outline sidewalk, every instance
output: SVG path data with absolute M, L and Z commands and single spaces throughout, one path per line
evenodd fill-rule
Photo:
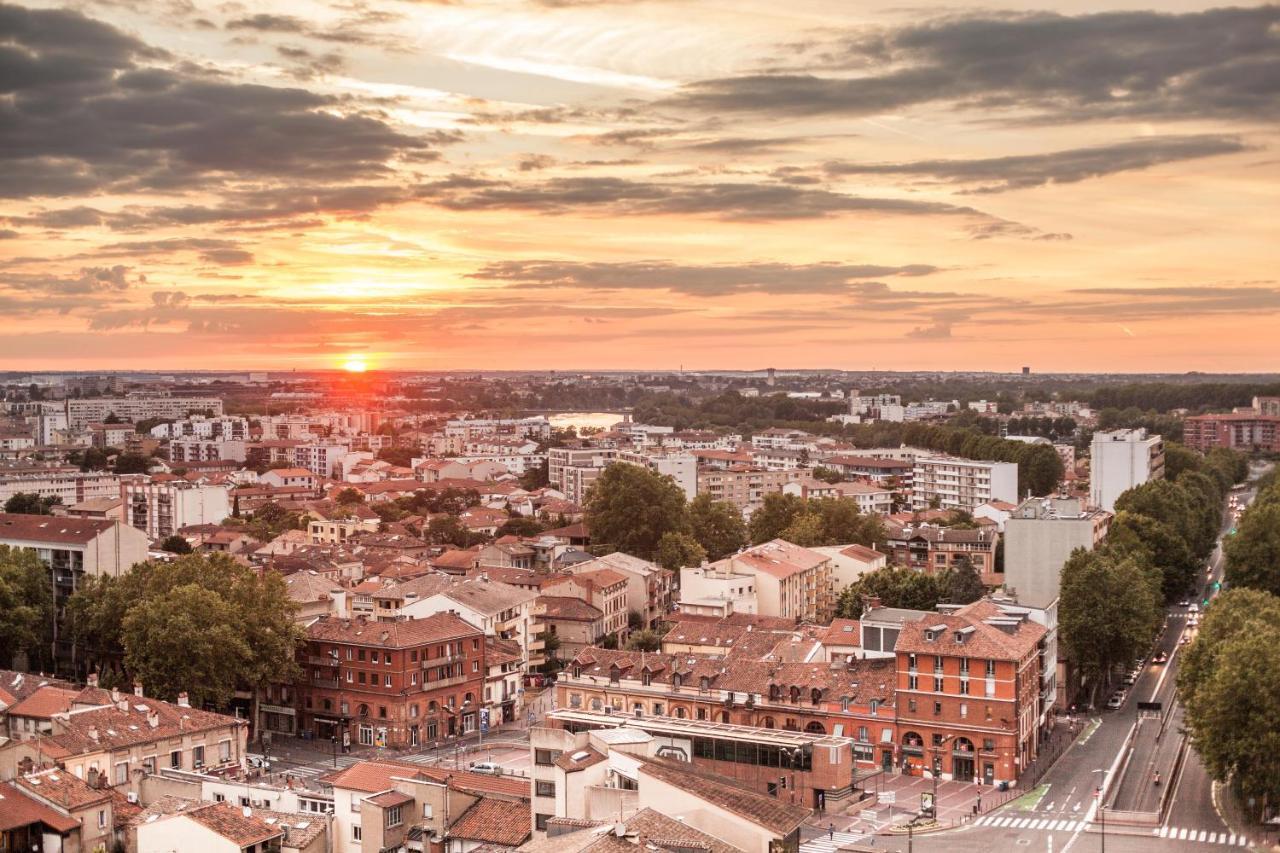
M 1225 824 L 1236 834 L 1251 838 L 1265 838 L 1268 843 L 1252 845 L 1251 850 L 1280 850 L 1280 837 L 1274 829 L 1268 831 L 1247 816 L 1244 809 L 1228 785 L 1213 782 L 1213 804 Z

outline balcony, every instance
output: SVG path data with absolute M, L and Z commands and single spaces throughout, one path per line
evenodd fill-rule
M 422 686 L 424 691 L 430 690 L 447 688 L 464 684 L 473 678 L 467 675 L 463 675 L 442 679 L 425 681 Z

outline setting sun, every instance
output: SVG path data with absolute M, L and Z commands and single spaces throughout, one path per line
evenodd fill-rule
M 343 363 L 343 369 L 348 372 L 355 373 L 363 373 L 368 369 L 368 365 L 365 359 L 359 356 L 353 356 Z

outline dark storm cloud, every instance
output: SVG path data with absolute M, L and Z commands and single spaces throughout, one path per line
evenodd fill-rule
M 823 169 L 830 175 L 877 174 L 926 176 L 943 182 L 959 184 L 980 184 L 972 192 L 989 193 L 1054 184 L 1071 183 L 1120 172 L 1143 169 L 1162 164 L 1244 151 L 1248 148 L 1237 136 L 1197 135 L 1142 138 L 1120 143 L 1037 154 L 963 160 L 937 160 L 868 164 L 840 161 L 827 163 Z
M 420 185 L 416 192 L 419 198 L 447 209 L 463 211 L 504 210 L 530 210 L 551 215 L 595 211 L 611 215 L 655 215 L 672 214 L 709 215 L 728 220 L 763 221 L 817 218 L 852 212 L 917 215 L 955 215 L 985 217 L 973 208 L 937 202 L 852 196 L 821 189 L 809 189 L 777 184 L 731 183 L 682 184 L 634 181 L 610 177 L 558 178 L 539 183 L 520 184 L 456 175 L 449 179 Z
M 541 260 L 500 262 L 486 265 L 467 277 L 475 279 L 500 281 L 528 287 L 560 287 L 613 290 L 663 290 L 703 297 L 711 297 L 750 292 L 778 294 L 801 293 L 851 293 L 858 289 L 857 280 L 891 276 L 922 276 L 937 272 L 937 267 L 921 264 L 902 266 L 856 265 L 829 263 L 798 265 L 775 263 L 694 266 L 662 261 L 611 263 L 578 263 Z
M 986 13 L 948 17 L 853 37 L 840 50 L 846 68 L 859 69 L 857 77 L 802 74 L 757 74 L 691 83 L 672 103 L 710 112 L 744 111 L 783 115 L 870 115 L 941 100 L 989 110 L 1020 110 L 1047 120 L 1081 120 L 1110 117 L 1188 118 L 1221 117 L 1273 120 L 1280 116 L 1280 5 L 1251 8 L 1226 8 L 1182 14 L 1164 14 L 1152 11 L 1112 12 L 1074 16 L 1051 13 L 1008 14 Z
M 0 4 L 0 94 L 9 95 L 0 101 L 0 197 L 55 196 L 107 191 L 208 189 L 224 179 L 339 181 L 389 173 L 389 160 L 429 153 L 426 139 L 406 136 L 374 114 L 336 114 L 353 106 L 344 100 L 299 89 L 232 83 L 184 67 L 166 68 L 143 64 L 163 57 L 162 53 L 107 25 L 71 11 L 30 9 Z

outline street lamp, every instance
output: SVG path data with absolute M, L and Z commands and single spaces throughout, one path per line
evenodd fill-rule
M 933 777 L 933 799 L 931 808 L 933 820 L 937 821 L 937 807 L 938 787 L 939 777 L 941 773 L 942 761 L 941 754 L 943 746 L 954 738 L 954 734 L 945 736 L 933 745 L 934 756 Z
M 1105 853 L 1105 820 L 1104 797 L 1104 791 L 1107 779 L 1110 771 L 1107 769 L 1095 769 L 1093 773 L 1104 773 L 1101 784 L 1097 788 L 1095 793 L 1097 813 L 1099 817 L 1101 845 L 1100 853 Z

